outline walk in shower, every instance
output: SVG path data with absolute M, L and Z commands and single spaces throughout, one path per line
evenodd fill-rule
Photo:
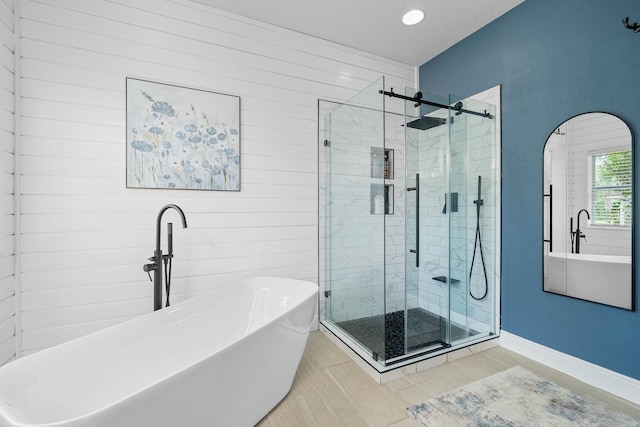
M 408 87 L 401 94 L 385 89 L 383 77 L 344 104 L 326 103 L 319 105 L 320 163 L 319 167 L 321 323 L 380 372 L 495 337 L 499 329 L 499 246 L 500 196 L 499 87 L 465 99 L 421 93 Z M 404 99 L 405 113 L 385 111 L 385 103 L 390 98 Z

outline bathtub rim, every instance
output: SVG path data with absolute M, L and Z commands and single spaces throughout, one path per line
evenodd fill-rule
M 567 258 L 566 255 L 572 255 L 574 256 L 573 260 L 580 262 L 604 262 L 602 261 L 589 261 L 576 258 L 575 255 L 579 256 L 584 254 L 576 254 L 561 252 L 553 252 L 543 251 L 542 258 L 543 273 L 542 276 L 542 289 L 544 293 L 560 297 L 564 297 L 579 301 L 583 301 L 602 306 L 632 312 L 636 312 L 636 287 L 635 282 L 636 274 L 633 265 L 634 255 L 632 250 L 632 255 L 619 257 L 628 257 L 630 260 L 631 278 L 630 291 L 630 303 L 629 307 L 614 305 L 599 301 L 578 297 L 567 293 L 555 292 L 546 288 L 547 277 L 546 276 L 546 267 L 544 267 L 547 262 L 548 258 L 554 258 L 566 261 L 572 258 Z M 624 262 L 617 262 L 617 264 L 627 264 Z M 611 264 L 616 264 L 616 262 L 611 262 Z M 619 256 L 610 256 L 614 258 Z
M 545 256 L 556 258 L 586 262 L 597 262 L 617 264 L 632 264 L 632 255 L 609 255 L 585 253 L 552 252 L 550 252 L 545 254 Z

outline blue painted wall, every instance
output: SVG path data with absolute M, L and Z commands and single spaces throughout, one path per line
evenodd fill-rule
M 640 311 L 632 312 L 542 292 L 542 200 L 543 148 L 549 133 L 565 120 L 582 112 L 605 111 L 619 116 L 628 123 L 636 137 L 636 147 L 640 142 L 640 36 L 623 27 L 621 20 L 628 15 L 632 23 L 640 21 L 640 0 L 528 0 L 419 68 L 420 91 L 467 96 L 498 84 L 502 84 L 502 204 L 502 326 L 505 331 L 640 380 Z M 640 173 L 640 150 L 635 150 L 635 174 Z M 638 255 L 640 227 L 635 226 L 635 251 Z M 640 185 L 636 185 L 636 204 L 640 205 Z M 640 310 L 640 291 L 636 291 L 635 306 Z M 636 262 L 635 277 L 640 278 L 640 262 Z M 634 218 L 636 225 L 640 217 L 636 208 Z

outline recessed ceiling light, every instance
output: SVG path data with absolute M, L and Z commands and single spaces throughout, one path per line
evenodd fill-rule
M 424 17 L 424 11 L 415 9 L 408 12 L 403 16 L 402 21 L 405 25 L 414 25 L 422 21 Z

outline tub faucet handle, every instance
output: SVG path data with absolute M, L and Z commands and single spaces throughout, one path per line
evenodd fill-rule
M 150 271 L 155 270 L 157 267 L 158 266 L 154 263 L 150 264 L 147 264 L 143 265 L 143 271 L 147 273 L 149 277 L 150 281 L 154 281 L 153 280 L 151 276 Z

